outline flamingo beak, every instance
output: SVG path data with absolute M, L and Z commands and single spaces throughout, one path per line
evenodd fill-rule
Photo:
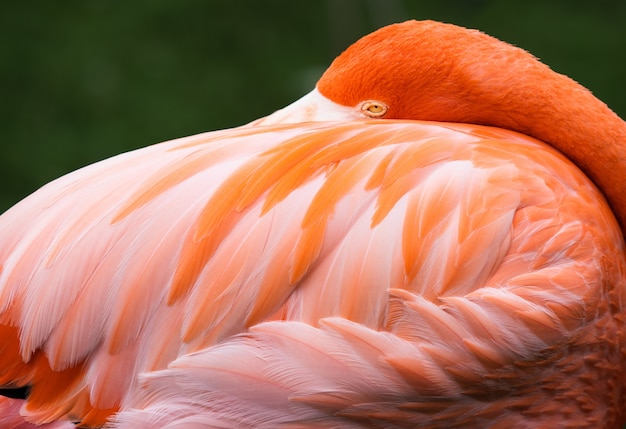
M 310 92 L 286 107 L 275 112 L 268 116 L 255 121 L 248 125 L 264 125 L 275 124 L 298 123 L 316 121 L 352 121 L 361 118 L 358 110 L 353 107 L 345 106 L 336 103 L 325 97 L 316 89 Z

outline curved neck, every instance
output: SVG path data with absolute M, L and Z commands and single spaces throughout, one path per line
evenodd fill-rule
M 518 89 L 504 92 L 506 99 L 506 109 L 494 125 L 503 126 L 530 135 L 551 145 L 563 153 L 588 175 L 604 194 L 610 205 L 619 223 L 624 237 L 626 237 L 626 123 L 586 89 L 568 77 L 555 73 L 546 66 L 541 65 L 536 71 L 529 71 L 515 79 L 510 80 L 506 83 L 515 87 L 515 80 L 520 80 Z M 527 85 L 529 75 L 531 80 L 537 83 L 532 86 Z

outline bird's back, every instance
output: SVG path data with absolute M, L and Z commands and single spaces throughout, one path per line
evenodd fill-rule
M 590 181 L 562 156 L 538 142 L 513 132 L 480 126 L 400 121 L 247 126 L 164 143 L 115 157 L 57 179 L 0 217 L 0 330 L 2 334 L 0 385 L 31 385 L 27 414 L 37 422 L 67 416 L 95 425 L 122 407 L 119 424 L 134 427 L 180 423 L 183 415 L 195 422 L 200 416 L 215 427 L 329 427 L 468 427 L 511 427 L 525 422 L 529 428 L 556 421 L 584 422 L 584 428 L 617 421 L 622 402 L 624 335 L 617 325 L 623 322 L 626 268 L 623 239 L 611 211 Z

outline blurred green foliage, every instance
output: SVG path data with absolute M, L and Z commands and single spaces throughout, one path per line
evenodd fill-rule
M 26 0 L 0 4 L 0 132 L 0 212 L 48 181 L 71 170 L 121 152 L 176 137 L 242 124 L 277 110 L 312 89 L 318 76 L 339 52 L 361 36 L 385 24 L 410 19 L 435 19 L 479 29 L 530 51 L 557 70 L 583 83 L 621 115 L 626 118 L 626 99 L 623 79 L 626 74 L 626 1 L 571 1 L 403 0 L 242 1 L 180 0 L 125 1 L 105 0 L 68 0 L 63 2 Z

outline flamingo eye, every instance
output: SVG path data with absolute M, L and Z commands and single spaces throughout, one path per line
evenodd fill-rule
M 372 118 L 378 118 L 382 117 L 386 114 L 388 110 L 388 106 L 384 103 L 377 101 L 372 100 L 370 101 L 366 101 L 362 103 L 361 107 L 361 111 L 364 116 Z

